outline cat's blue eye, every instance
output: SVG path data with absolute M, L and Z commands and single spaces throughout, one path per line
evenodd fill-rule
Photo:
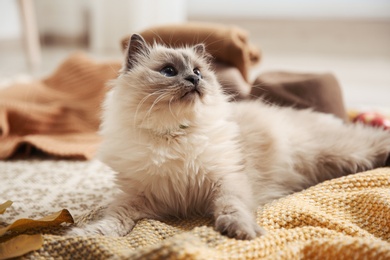
M 161 74 L 167 77 L 172 77 L 177 75 L 178 74 L 176 69 L 172 66 L 167 66 L 160 70 L 160 72 Z
M 202 75 L 199 69 L 197 68 L 196 68 L 192 71 L 200 78 L 202 78 Z

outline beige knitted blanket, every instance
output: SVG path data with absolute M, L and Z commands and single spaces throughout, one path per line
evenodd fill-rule
M 133 231 L 125 237 L 67 237 L 60 235 L 70 227 L 64 226 L 36 231 L 26 231 L 30 233 L 44 232 L 42 247 L 23 256 L 22 259 L 109 259 L 264 259 L 390 259 L 390 168 L 378 169 L 328 181 L 306 190 L 275 201 L 257 210 L 257 222 L 267 230 L 268 234 L 251 241 L 240 241 L 223 236 L 213 230 L 213 221 L 209 219 L 171 220 L 163 222 L 147 219 L 138 222 Z M 0 217 L 3 226 L 21 217 L 37 218 L 66 207 L 81 225 L 98 216 L 99 206 L 108 204 L 110 195 L 114 193 L 111 171 L 96 161 L 30 160 L 0 162 L 2 176 L 0 200 L 9 199 L 14 201 L 14 205 Z

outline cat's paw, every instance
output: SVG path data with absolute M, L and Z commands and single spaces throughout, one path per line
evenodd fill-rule
M 231 214 L 224 214 L 217 217 L 215 224 L 216 229 L 223 234 L 225 234 L 229 237 L 238 239 L 243 240 L 250 240 L 255 238 L 258 236 L 263 235 L 267 232 L 263 228 L 259 227 L 252 217 L 246 217 L 239 214 L 233 213 Z
M 113 219 L 103 219 L 91 224 L 87 225 L 83 227 L 74 227 L 65 234 L 71 236 L 91 236 L 100 235 L 114 237 L 119 237 L 127 235 L 131 231 L 135 224 L 133 220 L 121 221 Z
M 99 230 L 89 230 L 78 227 L 72 227 L 70 230 L 65 233 L 65 236 L 89 236 L 100 235 L 104 235 L 101 233 L 97 231 Z

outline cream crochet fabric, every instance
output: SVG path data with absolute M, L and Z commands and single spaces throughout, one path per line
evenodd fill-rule
M 76 259 L 209 259 L 353 259 L 390 259 L 390 168 L 382 168 L 328 181 L 306 190 L 275 201 L 258 210 L 257 215 L 257 222 L 267 230 L 268 234 L 251 241 L 240 241 L 223 236 L 212 229 L 213 221 L 209 219 L 173 220 L 162 222 L 147 219 L 139 221 L 132 232 L 125 237 L 116 238 L 99 236 L 91 237 L 65 237 L 60 235 L 63 230 L 46 230 L 43 247 L 24 256 L 25 259 L 69 258 Z M 99 191 L 96 186 L 88 198 L 101 202 L 110 191 L 112 184 L 108 184 Z M 98 210 L 93 211 L 89 208 L 84 208 L 84 212 L 89 212 L 76 219 L 80 225 L 98 216 Z M 93 166 L 94 162 L 80 162 L 78 167 L 88 171 L 93 170 L 95 174 L 103 176 L 101 166 Z M 65 167 L 64 172 L 68 172 L 67 178 L 80 178 L 79 174 L 71 176 L 72 162 L 61 161 L 57 166 Z M 56 166 L 56 162 L 50 162 L 48 166 L 53 170 Z M 65 199 L 61 196 L 50 203 L 54 205 L 56 200 Z M 77 196 L 81 196 L 76 193 L 74 203 L 77 204 Z M 20 191 L 20 195 L 27 194 Z

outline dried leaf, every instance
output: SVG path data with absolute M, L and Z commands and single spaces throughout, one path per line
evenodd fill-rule
M 38 228 L 57 226 L 64 222 L 69 223 L 74 223 L 74 221 L 71 215 L 68 210 L 64 209 L 63 210 L 45 217 L 37 220 L 27 219 L 20 219 L 15 221 L 15 222 L 8 226 L 0 229 L 0 237 L 4 234 L 9 231 L 12 232 L 22 232 L 29 229 Z
M 41 234 L 38 234 L 34 235 L 20 235 L 0 244 L 0 260 L 3 259 L 7 259 L 15 257 L 21 256 L 32 251 L 37 250 L 41 248 L 43 244 L 43 238 Z
M 8 200 L 9 201 L 7 201 L 4 203 L 0 205 L 0 214 L 3 214 L 6 210 L 7 208 L 11 206 L 13 202 Z

